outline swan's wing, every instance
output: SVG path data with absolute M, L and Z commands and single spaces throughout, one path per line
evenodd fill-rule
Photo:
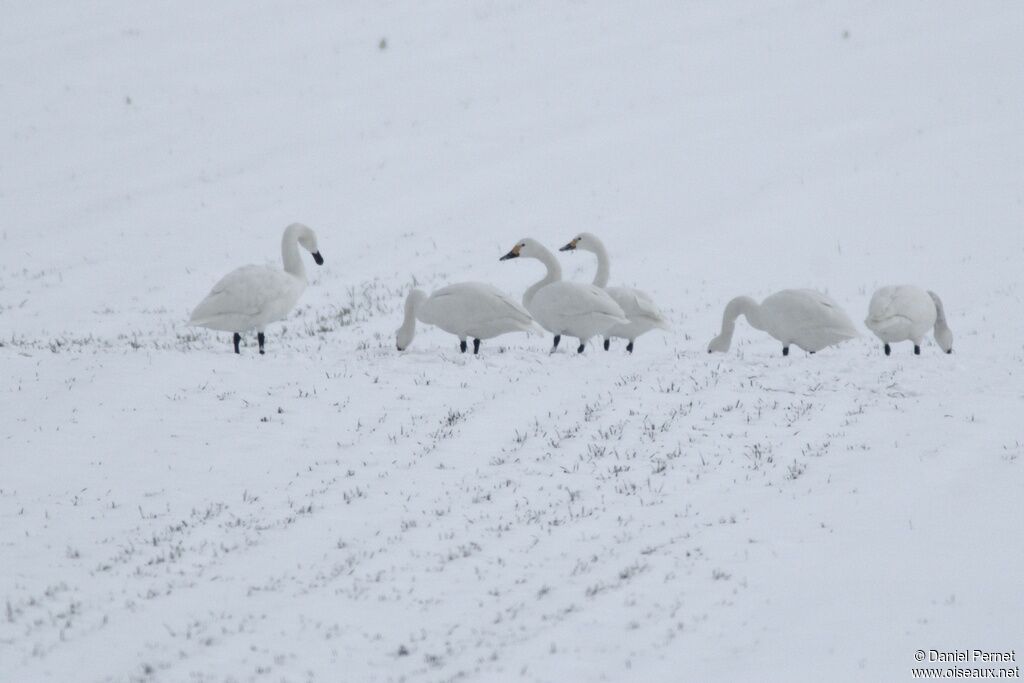
M 898 289 L 895 287 L 883 287 L 876 291 L 872 297 L 869 304 L 869 314 L 868 319 L 874 321 L 882 321 L 897 315 L 899 310 L 898 295 Z
M 241 267 L 229 273 L 216 283 L 209 294 L 193 311 L 190 322 L 194 324 L 202 324 L 223 316 L 256 317 L 266 310 L 271 303 L 286 297 L 290 294 L 293 284 L 289 280 L 290 276 L 276 269 L 264 266 L 249 265 Z
M 860 336 L 849 317 L 837 303 L 828 296 L 813 290 L 786 290 L 765 300 L 762 307 L 768 304 L 772 310 L 768 322 L 775 328 L 772 334 L 777 337 L 795 339 L 805 336 L 814 336 L 823 330 L 839 338 L 852 338 Z
M 560 281 L 542 288 L 535 296 L 541 299 L 537 303 L 563 316 L 570 318 L 598 313 L 606 315 L 625 325 L 629 321 L 622 309 L 609 294 L 602 289 L 593 285 L 574 282 Z
M 659 327 L 668 328 L 668 322 L 658 307 L 647 294 L 637 289 L 620 287 L 606 288 L 606 292 L 617 302 L 629 320 L 643 319 L 650 322 Z
M 507 295 L 492 286 L 481 283 L 460 283 L 445 287 L 433 293 L 426 303 L 420 317 L 424 322 L 441 325 L 442 322 L 465 329 L 471 326 L 491 323 L 497 321 L 505 321 L 514 326 L 520 326 L 523 330 L 531 328 L 534 324 L 532 316 L 520 305 Z

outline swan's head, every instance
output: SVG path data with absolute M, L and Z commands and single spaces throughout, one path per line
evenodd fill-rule
M 560 251 L 570 251 L 577 250 L 588 251 L 596 254 L 603 246 L 599 239 L 594 235 L 587 232 L 583 232 L 564 246 L 560 248 Z
M 720 334 L 710 341 L 708 348 L 708 353 L 712 353 L 716 352 L 720 353 L 724 353 L 729 350 L 731 343 L 731 335 Z
M 419 289 L 413 289 L 407 297 L 405 304 L 405 316 L 402 326 L 396 330 L 396 346 L 398 351 L 403 351 L 408 348 L 412 342 L 415 335 L 416 312 L 419 306 L 427 297 L 426 293 Z
M 948 354 L 952 354 L 953 342 L 953 335 L 950 329 L 946 326 L 942 326 L 934 331 L 935 340 L 943 351 Z
M 298 243 L 304 248 L 311 253 L 317 265 L 322 265 L 324 260 L 319 251 L 318 246 L 317 237 L 314 231 L 310 228 L 302 224 L 294 223 L 289 228 L 297 233 L 296 238 Z
M 547 251 L 539 242 L 530 238 L 524 238 L 519 241 L 510 251 L 498 260 L 506 260 L 520 257 L 531 258 L 537 258 L 543 253 Z

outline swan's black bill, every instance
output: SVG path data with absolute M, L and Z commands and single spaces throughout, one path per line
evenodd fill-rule
M 570 242 L 559 249 L 559 251 L 566 251 L 575 250 L 576 246 L 574 242 Z
M 312 253 L 314 260 L 317 265 L 323 265 L 324 260 L 319 251 Z
M 519 253 L 517 253 L 515 249 L 514 249 L 498 259 L 501 261 L 519 257 Z

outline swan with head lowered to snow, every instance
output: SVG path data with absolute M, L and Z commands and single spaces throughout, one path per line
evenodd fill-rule
M 582 250 L 594 253 L 597 257 L 598 265 L 593 284 L 605 290 L 623 310 L 629 322 L 624 325 L 616 325 L 604 333 L 604 349 L 608 351 L 611 337 L 623 338 L 628 340 L 626 351 L 633 353 L 635 338 L 655 328 L 666 330 L 670 329 L 667 321 L 656 305 L 647 294 L 637 289 L 626 287 L 608 287 L 610 264 L 608 253 L 603 243 L 593 234 L 584 232 L 561 248 L 560 251 Z
M 264 354 L 265 328 L 269 323 L 284 319 L 296 304 L 307 284 L 305 268 L 298 250 L 299 244 L 311 253 L 317 265 L 322 265 L 323 259 L 319 252 L 316 234 L 307 226 L 295 222 L 284 230 L 281 247 L 284 270 L 268 266 L 251 265 L 240 267 L 223 277 L 193 311 L 188 324 L 215 330 L 233 332 L 234 352 L 238 353 L 242 333 L 256 330 L 260 354 Z
M 859 336 L 851 320 L 835 301 L 821 292 L 805 289 L 788 289 L 770 295 L 760 304 L 748 296 L 736 297 L 727 304 L 723 316 L 721 333 L 709 343 L 708 352 L 724 352 L 729 350 L 737 316 L 744 315 L 751 327 L 764 331 L 782 343 L 784 356 L 788 355 L 791 344 L 811 353 Z
M 869 304 L 869 312 L 865 325 L 883 341 L 885 354 L 890 356 L 891 350 L 890 344 L 908 340 L 913 341 L 915 355 L 921 355 L 920 345 L 926 333 L 931 329 L 940 348 L 948 354 L 952 353 L 953 335 L 947 324 L 943 304 L 937 294 L 911 285 L 884 286 L 875 292 Z
M 498 260 L 506 260 L 521 257 L 538 259 L 547 269 L 545 277 L 527 289 L 523 296 L 523 305 L 543 327 L 554 334 L 552 353 L 556 350 L 563 334 L 573 336 L 579 339 L 578 353 L 583 353 L 587 341 L 592 337 L 604 334 L 612 328 L 629 322 L 620 306 L 602 288 L 581 283 L 562 281 L 561 267 L 555 255 L 536 240 L 526 238 L 521 240 L 506 254 Z
M 528 312 L 509 296 L 488 284 L 468 282 L 449 285 L 428 296 L 422 289 L 413 289 L 406 298 L 404 323 L 396 332 L 396 346 L 399 351 L 404 351 L 411 343 L 415 335 L 417 321 L 436 326 L 460 338 L 460 348 L 463 353 L 467 350 L 467 338 L 473 338 L 473 354 L 479 353 L 481 340 L 493 338 L 503 334 L 522 331 L 540 331 L 539 327 Z

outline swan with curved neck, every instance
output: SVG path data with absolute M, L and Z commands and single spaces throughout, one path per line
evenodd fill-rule
M 304 224 L 294 223 L 285 229 L 281 244 L 283 270 L 267 266 L 250 265 L 241 267 L 224 276 L 192 312 L 189 324 L 215 330 L 233 332 L 234 353 L 240 353 L 241 333 L 256 330 L 260 355 L 265 353 L 265 327 L 270 323 L 285 318 L 297 302 L 307 285 L 306 272 L 298 247 L 302 247 L 311 253 L 316 263 L 322 265 L 323 259 L 319 252 L 316 233 Z
M 858 336 L 858 332 L 849 318 L 836 302 L 826 295 L 813 290 L 801 289 L 790 289 L 774 293 L 759 304 L 749 296 L 738 296 L 728 303 L 723 314 L 721 332 L 709 343 L 708 353 L 729 351 L 737 318 L 742 315 L 754 329 L 764 331 L 782 343 L 784 356 L 788 355 L 791 344 L 812 353 Z
M 587 342 L 591 337 L 604 334 L 614 326 L 628 324 L 628 320 L 620 306 L 600 287 L 580 283 L 563 281 L 561 267 L 555 255 L 536 240 L 526 238 L 521 240 L 506 254 L 499 259 L 503 261 L 520 257 L 537 259 L 546 267 L 545 276 L 526 290 L 523 296 L 523 305 L 540 324 L 554 335 L 552 353 L 556 350 L 563 334 L 577 337 L 579 341 L 578 353 L 583 353 Z
M 626 350 L 632 354 L 636 338 L 653 329 L 670 329 L 667 321 L 657 306 L 647 294 L 637 289 L 625 287 L 607 287 L 610 274 L 610 259 L 603 242 L 591 233 L 584 232 L 561 248 L 560 251 L 589 251 L 597 256 L 597 270 L 593 281 L 594 285 L 603 289 L 620 305 L 629 321 L 628 324 L 615 326 L 604 334 L 604 349 L 609 350 L 611 337 L 628 339 Z
M 403 324 L 396 332 L 396 347 L 400 351 L 407 349 L 415 336 L 417 320 L 440 328 L 459 337 L 461 352 L 467 351 L 467 338 L 473 339 L 473 354 L 479 353 L 481 341 L 514 332 L 540 330 L 531 315 L 510 297 L 488 284 L 470 282 L 449 285 L 428 296 L 422 289 L 411 290 L 405 302 Z
M 942 301 L 936 293 L 910 285 L 880 287 L 873 295 L 869 305 L 869 312 L 865 324 L 883 343 L 884 354 L 891 355 L 891 344 L 909 340 L 913 342 L 915 355 L 920 355 L 923 338 L 930 329 L 938 345 L 947 354 L 952 353 L 953 335 L 948 325 Z

